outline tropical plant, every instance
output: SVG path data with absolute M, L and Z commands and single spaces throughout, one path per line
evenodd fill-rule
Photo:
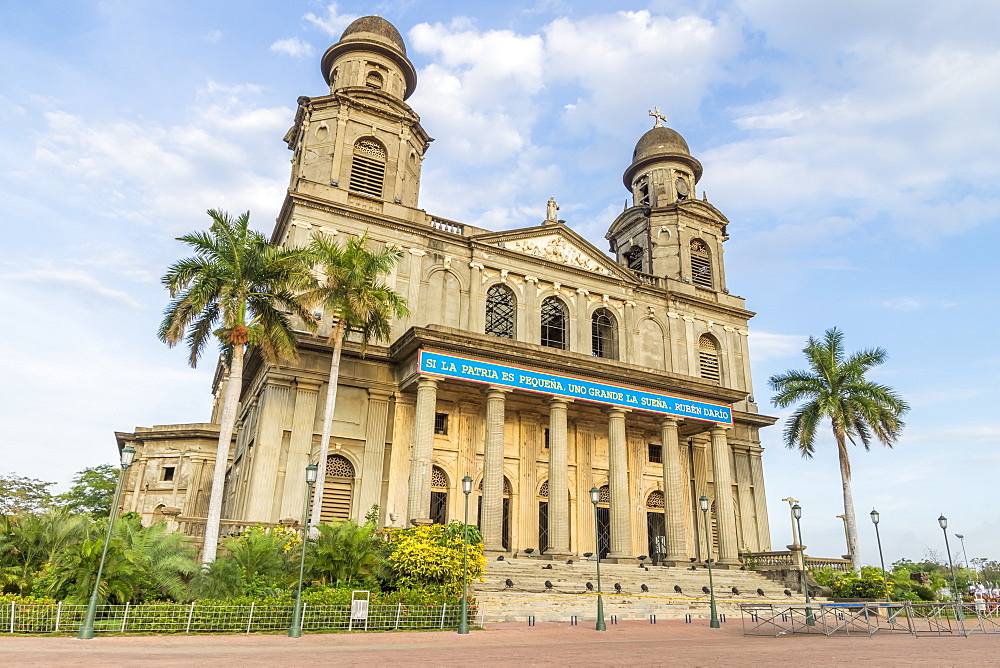
M 258 526 L 251 528 L 237 536 L 226 539 L 223 544 L 226 551 L 218 559 L 196 576 L 192 583 L 192 588 L 198 597 L 224 600 L 248 596 L 260 598 L 282 596 L 290 583 L 290 577 L 294 565 L 290 555 L 299 541 L 294 533 L 279 528 L 267 529 Z
M 394 585 L 401 589 L 421 589 L 444 592 L 456 595 L 463 590 L 463 523 L 453 522 L 448 525 L 419 526 L 403 529 L 389 530 L 389 552 L 388 559 L 395 576 Z M 477 526 L 468 525 L 469 541 L 467 556 L 468 583 L 481 576 L 485 572 L 482 538 Z
M 0 475 L 0 515 L 19 515 L 39 512 L 51 502 L 51 494 L 48 489 L 55 483 L 18 475 L 14 473 Z
M 384 568 L 385 563 L 381 550 L 381 540 L 373 523 L 359 525 L 352 520 L 335 521 L 321 524 L 317 528 L 317 535 L 307 544 L 306 563 L 308 579 L 326 585 L 338 585 L 385 575 Z
M 17 516 L 0 516 L 0 591 L 10 591 L 26 595 L 31 593 L 47 565 L 58 555 L 87 536 L 88 522 L 85 517 L 71 515 L 64 510 L 52 509 L 42 513 Z
M 885 361 L 888 353 L 882 348 L 869 349 L 845 356 L 842 332 L 835 327 L 826 331 L 820 340 L 810 337 L 804 351 L 809 371 L 794 370 L 771 376 L 768 383 L 776 393 L 771 402 L 781 409 L 803 401 L 786 422 L 783 435 L 786 447 L 799 450 L 803 457 L 810 458 L 814 455 L 817 427 L 825 420 L 830 420 L 838 452 L 849 547 L 853 570 L 860 570 L 860 558 L 851 482 L 851 468 L 847 445 L 860 443 L 868 450 L 873 438 L 890 448 L 897 441 L 904 424 L 901 418 L 909 409 L 908 404 L 890 387 L 868 380 L 864 374 Z
M 309 285 L 308 255 L 304 249 L 287 249 L 269 244 L 263 235 L 249 228 L 249 211 L 234 219 L 224 212 L 208 210 L 213 223 L 207 232 L 196 232 L 177 238 L 194 249 L 195 255 L 175 262 L 161 279 L 172 300 L 165 311 L 157 336 L 171 347 L 185 339 L 189 349 L 189 363 L 193 368 L 213 334 L 218 339 L 228 373 L 225 383 L 223 408 L 210 496 L 202 560 L 206 563 L 213 561 L 217 553 L 224 482 L 242 383 L 245 351 L 248 345 L 256 346 L 268 362 L 276 363 L 281 358 L 293 360 L 297 357 L 295 338 L 288 313 L 298 316 L 307 327 L 314 327 L 313 318 L 297 298 L 298 291 Z
M 115 520 L 101 581 L 98 588 L 99 600 L 116 603 L 139 602 L 169 598 L 179 602 L 191 599 L 186 580 L 198 570 L 193 546 L 185 535 L 169 532 L 162 521 L 143 528 L 138 518 L 123 516 Z M 51 562 L 47 591 L 50 595 L 72 602 L 85 602 L 92 591 L 107 528 L 107 518 L 89 524 L 87 538 L 66 547 Z
M 73 477 L 73 486 L 66 492 L 55 497 L 54 502 L 72 513 L 85 514 L 95 517 L 105 517 L 109 516 L 121 469 L 117 466 L 110 464 L 97 465 L 99 466 L 85 468 Z
M 405 317 L 409 312 L 405 299 L 384 283 L 382 279 L 401 259 L 402 253 L 399 248 L 387 245 L 379 250 L 369 250 L 370 241 L 366 234 L 359 237 L 350 237 L 343 246 L 339 244 L 326 234 L 313 235 L 309 248 L 314 264 L 321 277 L 312 288 L 302 295 L 303 303 L 318 307 L 334 315 L 335 322 L 327 341 L 333 345 L 320 444 L 320 462 L 323 467 L 328 450 L 336 401 L 341 356 L 345 339 L 354 332 L 359 335 L 363 352 L 368 343 L 374 340 L 387 340 L 390 334 L 392 317 Z M 323 485 L 319 483 L 316 487 L 312 519 L 313 525 L 318 525 Z

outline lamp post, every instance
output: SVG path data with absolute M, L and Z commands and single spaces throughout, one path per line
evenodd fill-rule
M 963 555 L 966 565 L 967 573 L 971 573 L 971 571 L 964 544 L 964 535 L 960 534 L 954 534 L 961 542 L 962 547 Z
M 943 514 L 938 518 L 938 522 L 943 532 L 946 545 L 946 550 L 948 557 L 953 589 L 953 596 L 957 601 L 958 591 L 957 582 L 954 570 L 947 533 L 947 519 Z M 961 613 L 959 610 L 959 616 Z
M 307 489 L 303 519 L 303 531 L 300 558 L 300 565 L 297 588 L 297 592 L 293 610 L 292 619 L 288 634 L 289 637 L 297 638 L 302 636 L 302 593 L 306 547 L 309 534 L 310 516 L 310 504 L 313 487 L 317 480 L 318 474 L 318 468 L 316 464 L 309 464 L 306 468 L 306 477 Z
M 597 505 L 600 499 L 600 490 L 593 486 L 590 491 L 590 495 L 595 514 L 595 541 L 596 545 L 595 554 L 597 558 L 597 615 L 596 630 L 601 631 L 606 631 L 606 626 L 604 616 L 600 574 L 600 537 Z
M 468 582 L 467 571 L 468 531 L 469 509 L 469 496 L 471 492 L 473 480 L 470 476 L 466 475 L 462 480 L 462 489 L 464 496 L 464 515 L 463 538 L 463 593 L 461 603 L 461 607 L 460 618 L 457 631 L 458 634 L 469 634 L 469 629 L 468 621 L 467 586 Z
M 885 590 L 887 602 L 891 602 L 890 589 L 885 568 L 882 548 L 880 540 L 879 526 L 879 520 L 880 516 L 877 510 L 873 508 L 870 515 L 875 528 L 880 559 L 880 563 L 884 581 L 885 583 Z
M 810 594 L 807 580 L 805 555 L 804 551 L 805 547 L 802 542 L 801 533 L 801 520 L 802 510 L 797 502 L 792 508 L 792 513 L 795 520 L 801 548 L 801 574 L 802 586 L 805 594 L 806 612 L 806 626 L 815 626 L 815 619 L 809 606 L 810 602 Z
M 83 621 L 77 635 L 78 639 L 92 639 L 94 635 L 94 625 L 100 584 L 109 544 L 112 534 L 113 526 L 122 490 L 125 473 L 132 463 L 136 452 L 132 446 L 126 445 L 120 453 L 121 465 L 113 503 L 109 511 L 108 528 L 104 543 L 94 586 Z
M 707 496 L 701 496 L 699 500 L 700 505 L 703 515 L 705 527 L 707 556 L 706 559 L 709 573 L 710 607 L 710 628 L 720 628 L 720 626 L 714 590 L 714 585 L 711 552 L 711 539 L 708 516 L 709 504 L 709 500 Z

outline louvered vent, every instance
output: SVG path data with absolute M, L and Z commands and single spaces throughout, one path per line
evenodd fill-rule
M 353 493 L 353 481 L 355 474 L 355 470 L 351 462 L 341 455 L 332 455 L 327 458 L 326 474 L 320 516 L 321 521 L 328 521 L 334 519 L 344 520 L 350 519 Z
M 696 285 L 707 288 L 712 289 L 713 285 L 710 256 L 707 245 L 703 241 L 696 239 L 691 242 L 690 251 L 692 280 Z
M 382 197 L 385 177 L 386 152 L 375 140 L 362 139 L 355 143 L 350 182 L 350 189 L 359 192 L 376 197 Z
M 712 339 L 704 335 L 699 338 L 699 357 L 701 377 L 712 382 L 719 383 L 721 378 L 718 351 Z

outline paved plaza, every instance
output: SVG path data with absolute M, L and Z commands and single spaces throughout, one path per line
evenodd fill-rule
M 448 632 L 349 633 L 308 635 L 296 640 L 279 635 L 99 637 L 87 642 L 69 638 L 0 637 L 0 665 L 7 666 L 324 666 L 478 666 L 501 665 L 548 666 L 797 666 L 868 665 L 891 666 L 972 666 L 1000 664 L 1000 635 L 977 635 L 969 637 L 917 638 L 907 635 L 843 638 L 815 636 L 743 637 L 739 621 L 731 621 L 718 630 L 709 629 L 704 619 L 691 624 L 669 619 L 652 626 L 647 622 L 629 622 L 609 627 L 607 632 L 595 632 L 591 624 L 575 627 L 560 623 L 540 624 L 534 628 L 521 624 L 495 625 L 464 637 Z

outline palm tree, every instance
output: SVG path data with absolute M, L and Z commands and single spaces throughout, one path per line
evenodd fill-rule
M 308 255 L 305 249 L 287 249 L 269 244 L 259 232 L 249 229 L 249 211 L 234 220 L 222 211 L 208 210 L 213 222 L 208 232 L 193 233 L 177 238 L 193 248 L 196 255 L 173 263 L 161 280 L 169 290 L 172 301 L 165 310 L 158 334 L 160 339 L 172 347 L 185 338 L 189 348 L 189 363 L 193 367 L 213 334 L 218 338 L 228 373 L 225 386 L 219 438 L 210 496 L 202 562 L 207 563 L 214 561 L 217 551 L 224 482 L 242 384 L 244 357 L 248 345 L 256 345 L 268 362 L 277 363 L 280 358 L 297 359 L 295 337 L 288 314 L 295 314 L 307 327 L 314 328 L 314 320 L 297 298 L 297 291 L 309 286 Z
M 87 537 L 89 523 L 87 517 L 70 514 L 63 509 L 50 509 L 42 513 L 17 516 L 0 516 L 0 593 L 6 589 L 15 589 L 22 594 L 29 594 L 40 576 L 44 575 L 43 568 L 58 555 Z
M 340 585 L 372 576 L 384 575 L 385 565 L 384 558 L 380 550 L 381 540 L 376 531 L 376 525 L 369 523 L 359 525 L 352 520 L 335 520 L 331 522 L 318 525 L 318 535 L 307 544 L 307 570 L 310 580 L 328 584 Z
M 335 315 L 336 320 L 327 341 L 333 345 L 320 448 L 320 471 L 325 472 L 325 462 L 330 440 L 343 343 L 350 333 L 359 333 L 363 352 L 369 341 L 389 339 L 392 317 L 406 317 L 409 312 L 405 299 L 380 280 L 401 260 L 402 252 L 398 247 L 388 245 L 379 250 L 368 250 L 369 240 L 367 234 L 357 237 L 350 237 L 343 246 L 322 233 L 313 236 L 309 248 L 316 268 L 323 274 L 316 286 L 302 295 L 303 303 L 318 306 Z M 315 489 L 312 517 L 313 526 L 318 525 L 323 488 L 322 482 Z
M 789 371 L 771 376 L 768 384 L 777 393 L 771 400 L 776 407 L 784 408 L 802 401 L 807 402 L 796 409 L 786 423 L 782 438 L 788 448 L 798 449 L 804 458 L 813 457 L 817 426 L 829 418 L 838 450 L 850 555 L 853 569 L 860 570 L 856 521 L 850 481 L 852 472 L 846 442 L 857 445 L 859 441 L 868 451 L 873 438 L 889 448 L 896 442 L 905 424 L 900 417 L 909 410 L 908 404 L 890 387 L 865 379 L 866 372 L 885 361 L 888 353 L 882 348 L 863 350 L 845 358 L 842 332 L 835 327 L 825 332 L 821 341 L 810 337 L 804 351 L 810 371 Z

